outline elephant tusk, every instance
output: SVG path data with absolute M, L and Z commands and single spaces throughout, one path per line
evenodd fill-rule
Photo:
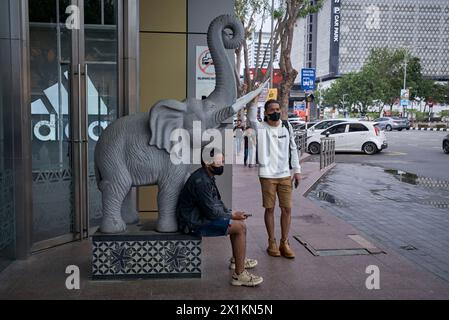
M 259 95 L 268 82 L 270 80 L 267 80 L 264 84 L 260 86 L 255 90 L 238 99 L 237 100 L 232 106 L 234 112 L 237 112 L 247 105 L 250 102 Z

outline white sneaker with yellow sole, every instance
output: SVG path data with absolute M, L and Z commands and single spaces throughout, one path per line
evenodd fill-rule
M 258 265 L 258 261 L 254 259 L 246 258 L 244 264 L 244 268 L 247 269 L 251 269 L 257 266 Z M 235 270 L 236 266 L 235 265 L 235 259 L 233 258 L 231 258 L 230 261 L 229 269 L 234 270 Z
M 246 270 L 245 270 L 239 275 L 238 276 L 235 272 L 232 276 L 231 284 L 235 286 L 241 286 L 254 287 L 262 283 L 263 282 L 263 278 L 259 276 L 254 275 L 250 273 Z

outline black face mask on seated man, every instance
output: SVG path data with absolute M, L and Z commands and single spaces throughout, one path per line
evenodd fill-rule
M 224 172 L 224 166 L 214 167 L 216 166 L 210 166 L 210 170 L 212 174 L 219 176 L 221 176 Z

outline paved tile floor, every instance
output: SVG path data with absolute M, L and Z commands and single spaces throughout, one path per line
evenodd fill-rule
M 255 215 L 248 220 L 247 252 L 249 256 L 259 260 L 259 265 L 253 272 L 263 276 L 265 280 L 261 286 L 256 288 L 233 287 L 229 283 L 231 273 L 227 266 L 231 251 L 229 240 L 225 238 L 206 238 L 203 242 L 203 275 L 201 279 L 144 280 L 126 281 L 91 281 L 90 276 L 90 257 L 91 247 L 89 241 L 59 247 L 33 256 L 28 261 L 16 261 L 0 274 L 0 299 L 169 299 L 179 300 L 212 299 L 234 300 L 281 299 L 449 299 L 449 286 L 432 274 L 418 268 L 406 259 L 392 251 L 387 250 L 386 254 L 362 256 L 315 257 L 297 241 L 291 239 L 291 244 L 297 255 L 297 259 L 273 258 L 266 254 L 266 237 L 260 191 L 256 170 L 235 165 L 233 195 L 234 209 L 244 210 Z M 346 234 L 359 233 L 355 229 L 302 196 L 305 191 L 320 175 L 316 163 L 304 163 L 304 179 L 300 190 L 295 190 L 291 234 L 301 234 L 319 243 L 325 243 L 330 239 L 345 242 Z M 81 290 L 70 291 L 65 288 L 66 275 L 65 270 L 68 265 L 78 265 L 81 272 Z M 368 265 L 377 265 L 380 270 L 380 290 L 366 290 L 365 282 L 368 276 L 365 272 Z M 277 211 L 277 227 L 279 214 Z
M 338 164 L 338 168 L 331 171 L 317 186 L 309 195 L 309 199 L 315 199 L 319 204 L 373 239 L 413 261 L 418 265 L 440 277 L 449 283 L 449 182 L 439 179 L 429 179 L 395 171 L 386 170 L 382 168 L 373 166 L 356 164 Z

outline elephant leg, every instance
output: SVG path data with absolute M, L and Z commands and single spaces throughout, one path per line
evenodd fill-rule
M 101 181 L 102 185 L 100 190 L 102 191 L 103 217 L 102 222 L 100 226 L 100 231 L 104 233 L 109 233 L 111 234 L 125 232 L 126 230 L 126 225 L 121 216 L 121 210 L 122 204 L 131 187 L 131 183 L 117 182 L 113 183 L 106 181 Z
M 133 189 L 130 189 L 123 202 L 121 209 L 121 216 L 123 220 L 126 224 L 135 224 L 139 222 L 139 218 L 138 213 L 136 210 L 136 201 L 135 192 L 133 192 Z
M 178 200 L 179 195 L 183 187 L 185 180 L 186 174 L 185 170 L 179 170 L 179 169 L 171 172 L 169 176 L 157 185 L 159 186 L 158 201 L 159 216 L 157 224 L 157 231 L 164 233 L 177 232 L 178 228 L 176 214 L 176 208 Z

